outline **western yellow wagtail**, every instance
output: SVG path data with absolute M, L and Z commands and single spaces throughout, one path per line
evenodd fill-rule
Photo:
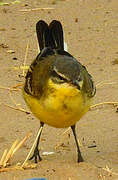
M 40 50 L 40 52 L 36 58 L 32 63 L 26 75 L 26 79 L 23 92 L 24 98 L 27 104 L 33 113 L 40 121 L 40 128 L 43 128 L 44 124 L 47 124 L 54 127 L 59 128 L 65 128 L 70 126 L 72 130 L 75 140 L 77 148 L 78 156 L 78 163 L 83 161 L 79 147 L 75 129 L 76 122 L 79 121 L 82 116 L 88 111 L 91 105 L 92 101 L 91 101 L 96 92 L 94 84 L 91 76 L 83 65 L 79 62 L 70 54 L 64 50 L 64 42 L 62 25 L 59 21 L 53 20 L 49 25 L 41 19 L 36 25 L 36 29 Z M 38 138 L 37 143 L 33 155 L 30 159 L 36 158 L 34 159 L 37 164 L 37 158 L 41 159 L 40 154 L 38 149 L 40 138 L 41 132 Z

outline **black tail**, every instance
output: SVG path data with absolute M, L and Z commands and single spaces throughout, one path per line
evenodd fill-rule
M 42 20 L 41 20 L 37 22 L 36 27 L 37 36 L 39 45 L 40 51 L 45 47 L 48 47 L 49 45 L 49 28 L 47 23 L 46 23 Z
M 51 36 L 53 41 L 53 45 L 54 47 L 52 48 L 56 49 L 59 49 L 64 50 L 64 44 L 63 29 L 61 23 L 58 21 L 54 20 L 49 24 L 50 34 Z
M 48 27 L 48 24 L 46 23 L 42 20 L 41 20 L 37 22 L 36 27 L 37 36 L 39 45 L 40 51 L 44 48 L 47 47 L 51 47 L 53 49 L 59 49 L 64 50 L 64 44 L 63 35 L 63 31 L 62 26 L 60 22 L 55 20 L 52 21 Z

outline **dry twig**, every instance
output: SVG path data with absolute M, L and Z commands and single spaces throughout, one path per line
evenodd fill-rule
M 51 7 L 47 8 L 38 8 L 26 9 L 21 9 L 20 12 L 28 12 L 33 11 L 46 10 L 51 10 L 55 8 L 49 8 Z
M 31 114 L 32 113 L 24 109 L 19 107 L 15 107 L 4 103 L 0 103 L 6 106 L 15 110 L 21 111 L 27 114 Z
M 103 103 L 99 103 L 91 106 L 90 109 L 94 108 L 94 107 L 106 104 L 115 105 L 117 105 L 118 103 L 118 102 L 101 102 Z

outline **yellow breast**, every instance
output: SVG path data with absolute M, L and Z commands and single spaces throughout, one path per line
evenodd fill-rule
M 35 116 L 41 121 L 51 126 L 59 128 L 63 128 L 68 127 L 75 124 L 84 114 L 88 111 L 91 104 L 91 99 L 87 97 L 87 95 L 77 89 L 77 88 L 66 83 L 60 84 L 56 84 L 49 80 L 47 87 L 41 98 L 38 99 L 26 93 L 25 91 L 23 92 L 24 98 L 29 107 Z

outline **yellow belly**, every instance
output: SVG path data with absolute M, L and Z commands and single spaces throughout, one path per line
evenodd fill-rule
M 53 92 L 52 90 L 50 91 L 51 88 L 48 89 L 47 92 L 38 99 L 30 95 L 25 92 L 23 92 L 24 98 L 29 107 L 34 115 L 41 121 L 51 126 L 59 128 L 63 128 L 68 127 L 73 125 L 88 111 L 91 104 L 91 99 L 86 96 L 87 95 L 80 92 L 82 91 L 80 91 L 74 87 L 70 86 L 67 87 L 67 84 L 61 85 L 54 85 L 51 81 L 50 87 L 54 86 L 53 87 Z

